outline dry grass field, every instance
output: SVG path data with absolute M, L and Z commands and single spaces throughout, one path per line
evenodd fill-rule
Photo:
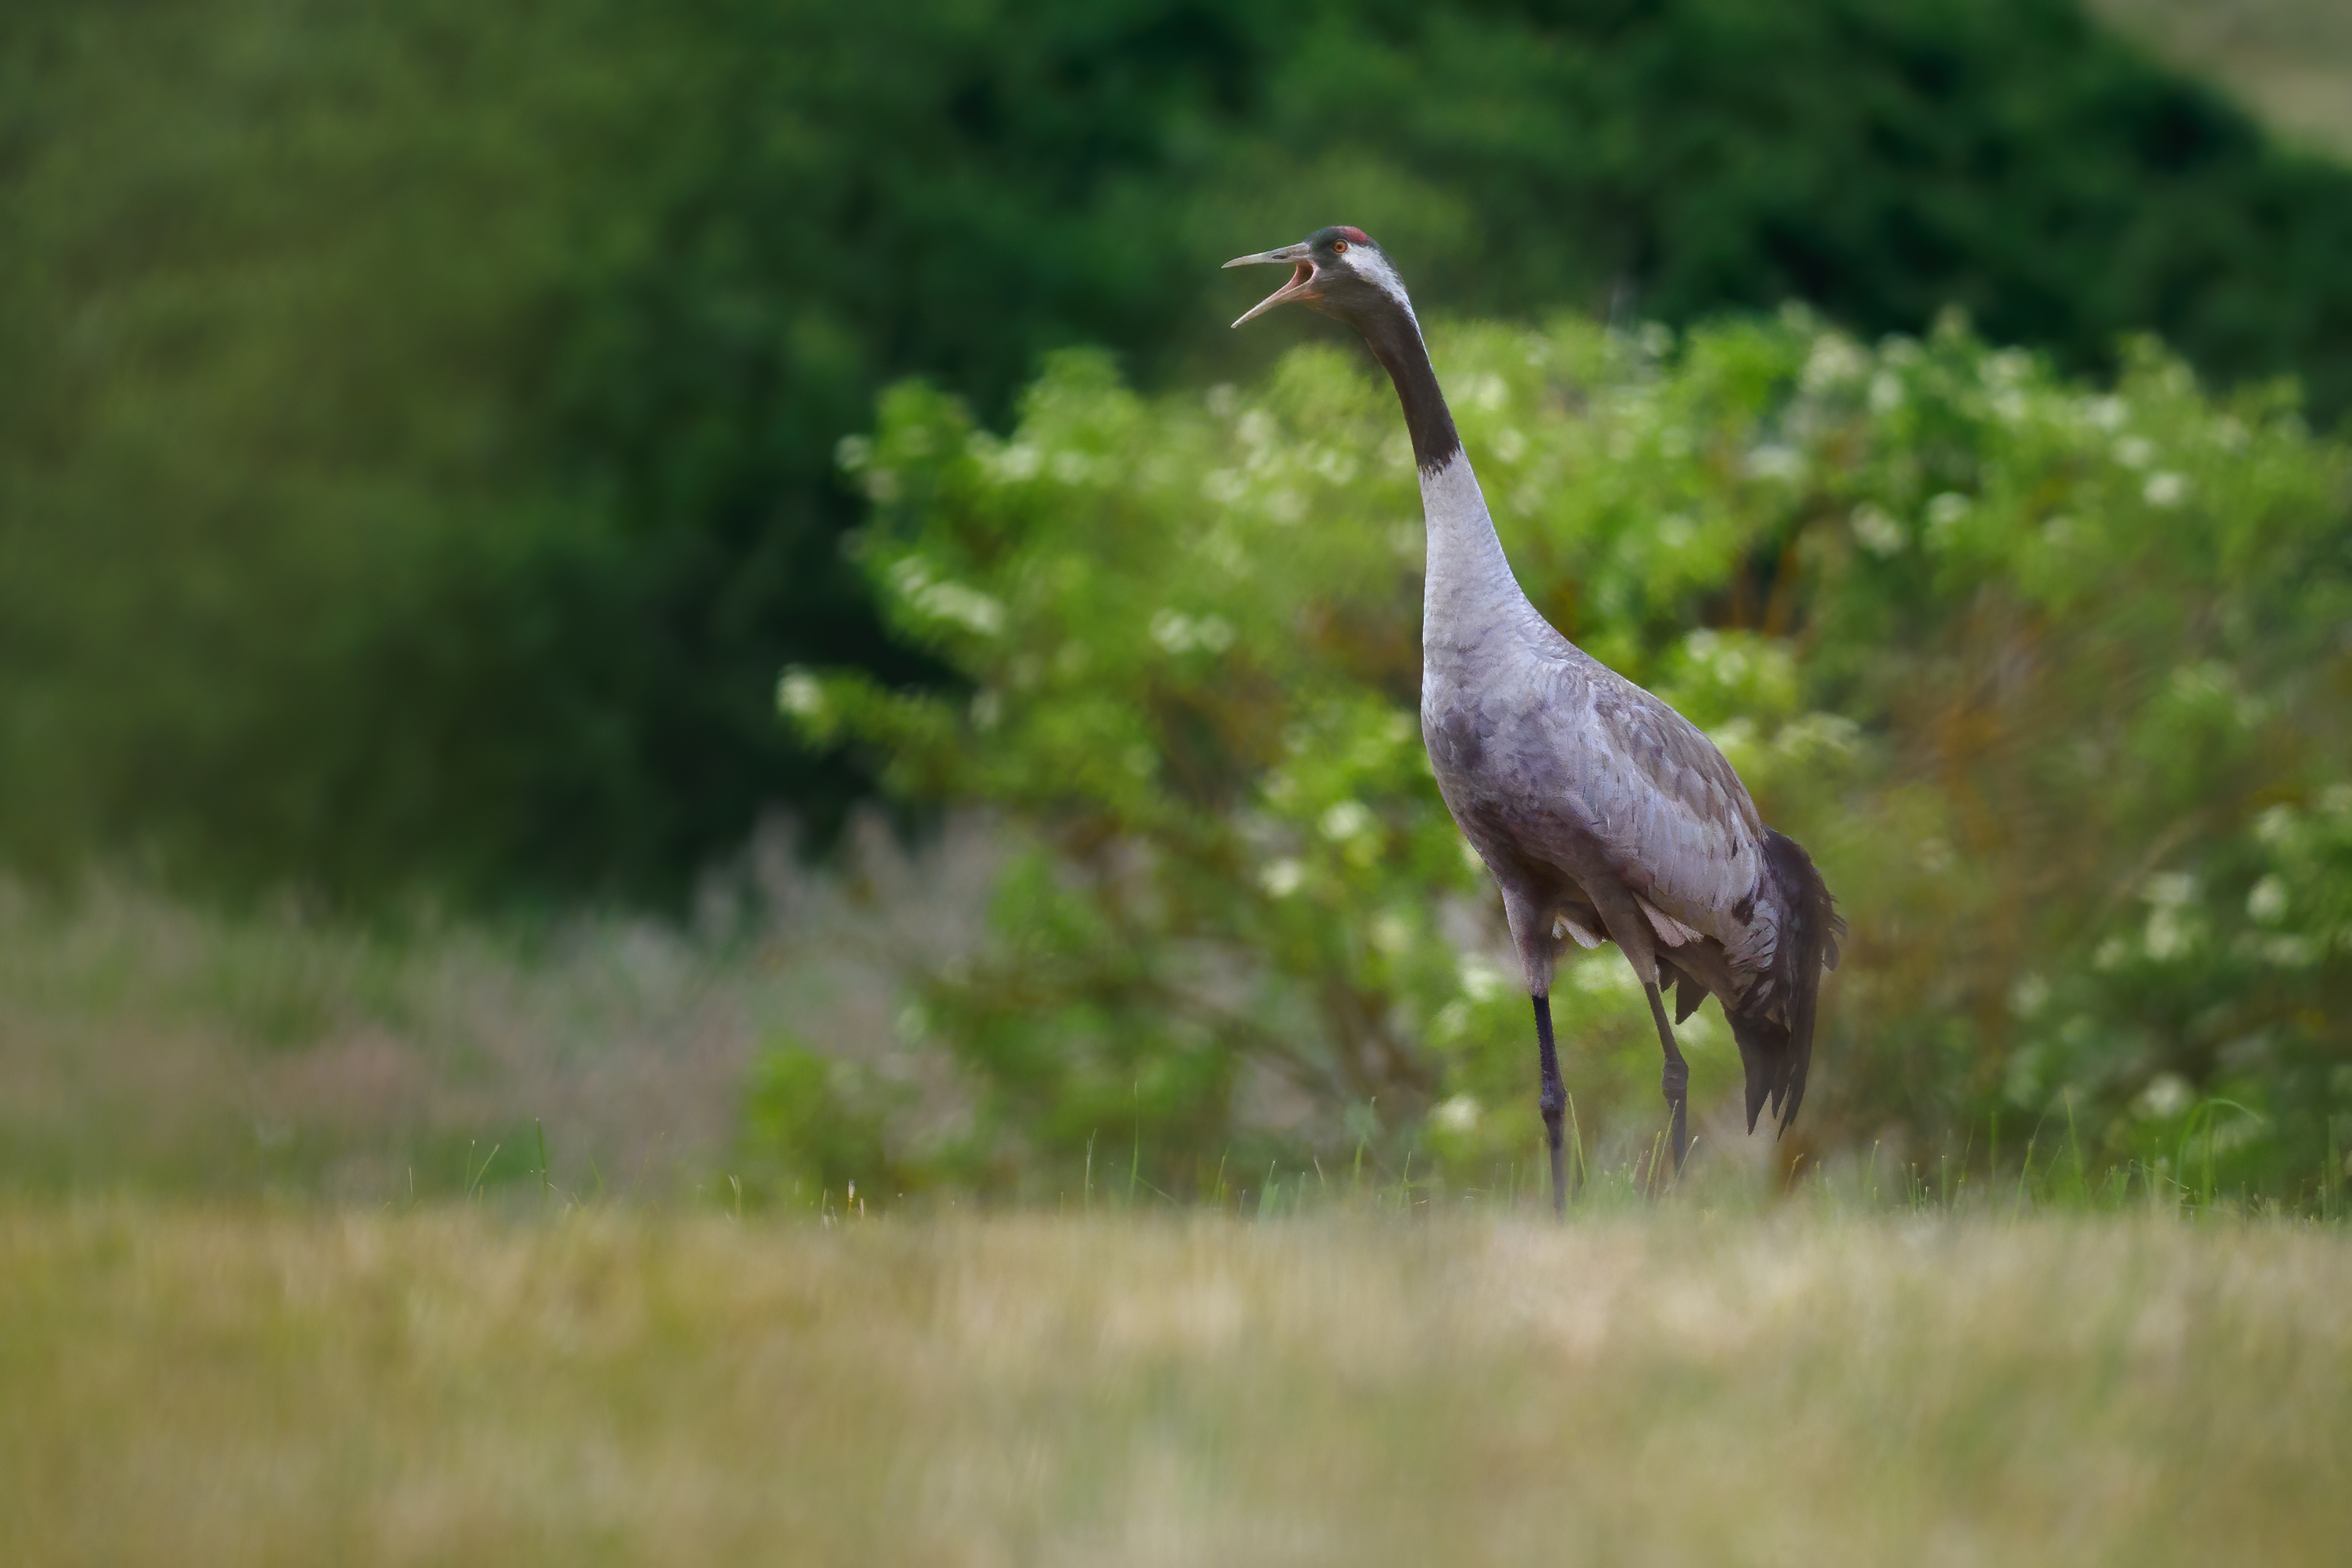
M 626 1563 L 2336 1563 L 2352 1535 L 2352 1254 L 2340 1229 L 2242 1220 L 1843 1218 L 1819 1205 L 1732 1218 L 1684 1202 L 1559 1228 L 1513 1218 L 1337 1212 L 1254 1225 L 1223 1218 L 962 1218 L 774 1224 L 594 1208 L 533 1219 L 454 1206 L 395 1212 L 188 1208 L 121 1201 L 0 1207 L 0 1560 L 17 1564 Z

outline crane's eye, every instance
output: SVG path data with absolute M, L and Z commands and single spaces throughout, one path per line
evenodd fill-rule
M 1331 244 L 1334 254 L 1345 253 L 1349 248 L 1348 241 L 1340 240 L 1336 240 Z

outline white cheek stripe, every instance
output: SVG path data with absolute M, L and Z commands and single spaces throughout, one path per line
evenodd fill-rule
M 1386 257 L 1375 248 L 1352 246 L 1347 254 L 1351 270 L 1381 288 L 1392 298 L 1412 320 L 1417 331 L 1418 322 L 1412 303 L 1401 278 Z

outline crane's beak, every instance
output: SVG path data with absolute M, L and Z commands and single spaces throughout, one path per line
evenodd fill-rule
M 1234 258 L 1223 264 L 1223 268 L 1263 264 L 1294 266 L 1294 274 L 1289 281 L 1231 324 L 1234 329 L 1280 304 L 1295 300 L 1310 300 L 1318 297 L 1315 287 L 1317 273 L 1308 244 L 1303 243 Z

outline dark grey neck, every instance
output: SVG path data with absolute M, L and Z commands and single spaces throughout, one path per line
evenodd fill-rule
M 1423 340 L 1412 316 L 1401 307 L 1384 300 L 1382 307 L 1368 312 L 1355 323 L 1374 355 L 1389 373 L 1400 397 L 1418 467 L 1426 474 L 1441 468 L 1462 450 L 1462 444 L 1432 365 Z

